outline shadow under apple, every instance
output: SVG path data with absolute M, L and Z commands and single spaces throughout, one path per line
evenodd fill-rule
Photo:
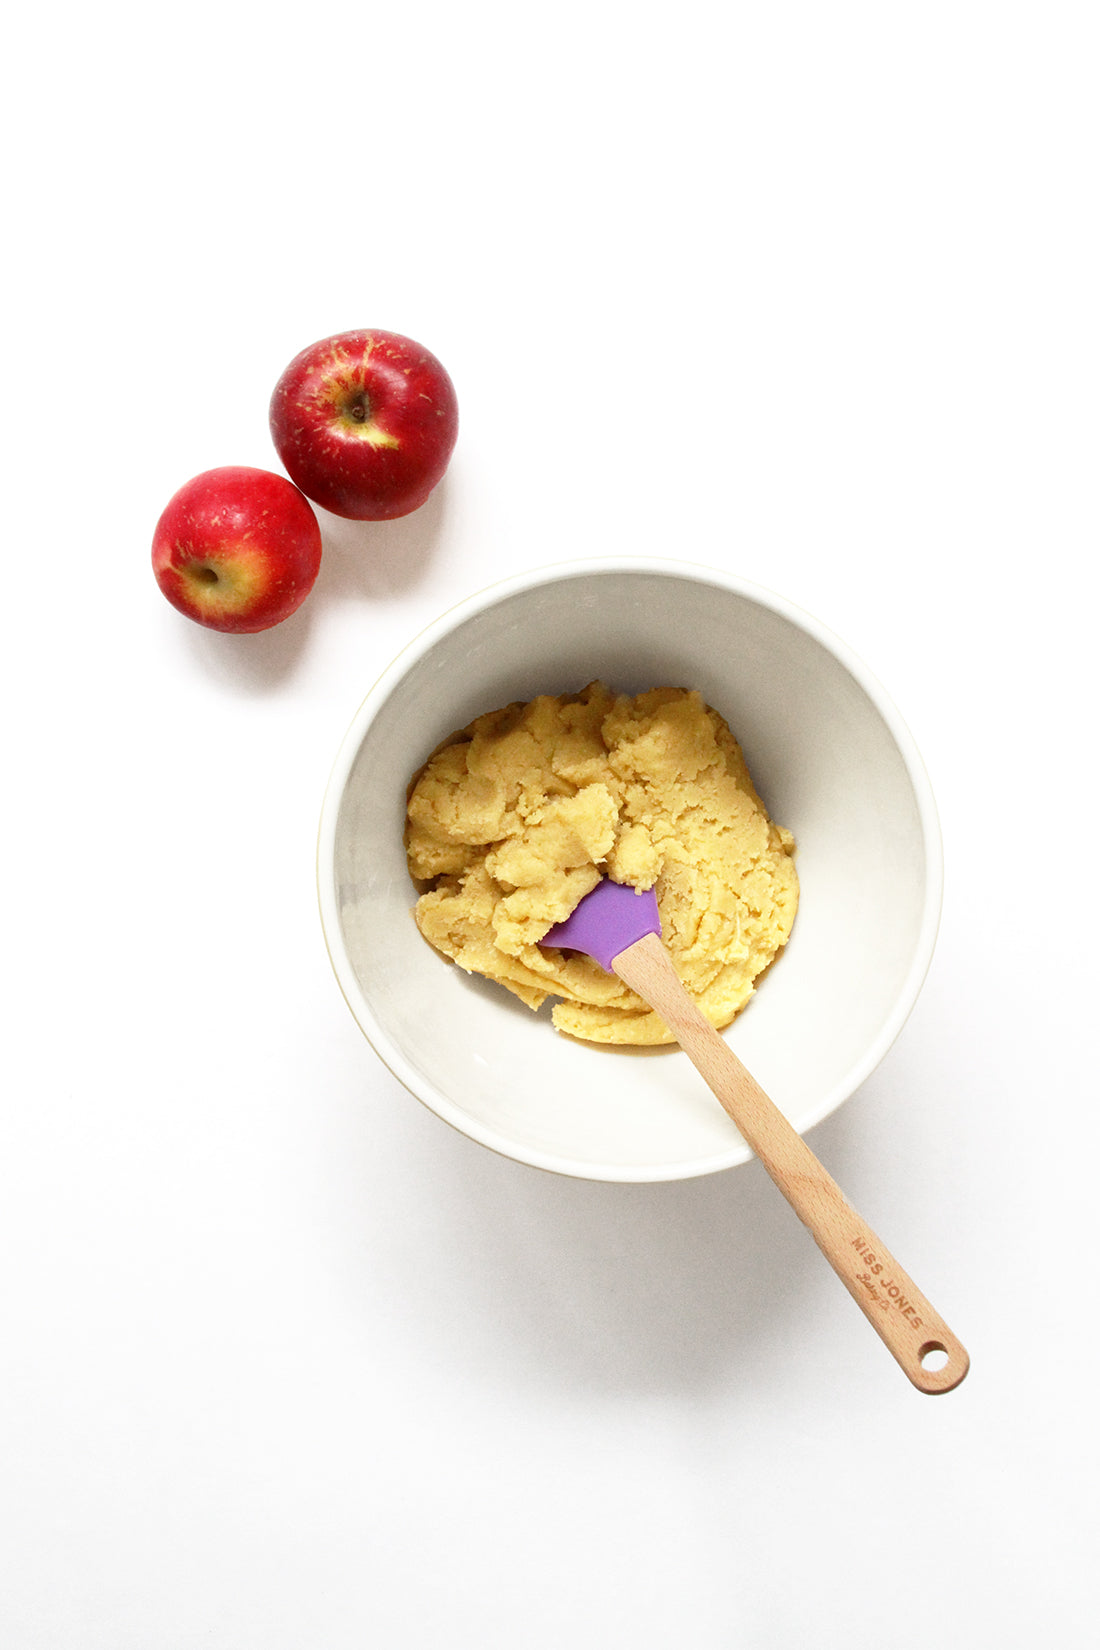
M 255 694 L 271 693 L 291 676 L 305 650 L 312 622 L 311 603 L 316 592 L 316 586 L 299 609 L 280 623 L 267 630 L 251 634 L 222 633 L 195 625 L 188 626 L 188 642 L 207 674 Z
M 406 516 L 388 522 L 354 521 L 336 516 L 318 506 L 313 506 L 321 529 L 323 548 L 321 569 L 310 600 L 378 599 L 399 594 L 412 587 L 425 571 L 440 539 L 447 509 L 447 480 L 445 476 L 423 505 Z

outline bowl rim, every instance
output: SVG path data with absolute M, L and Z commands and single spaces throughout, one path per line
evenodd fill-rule
M 704 563 L 670 557 L 610 556 L 568 559 L 541 565 L 486 585 L 447 608 L 408 640 L 372 684 L 348 725 L 332 765 L 324 794 L 317 833 L 316 884 L 322 931 L 332 969 L 351 1014 L 376 1055 L 413 1098 L 464 1136 L 512 1161 L 570 1178 L 633 1184 L 666 1182 L 722 1172 L 754 1158 L 743 1142 L 724 1153 L 666 1164 L 630 1165 L 581 1161 L 556 1153 L 525 1148 L 466 1112 L 433 1087 L 429 1100 L 416 1073 L 381 1026 L 361 988 L 344 940 L 334 878 L 337 821 L 344 792 L 356 757 L 374 719 L 396 685 L 444 637 L 481 612 L 525 590 L 578 578 L 611 574 L 676 577 L 714 586 L 773 612 L 811 636 L 847 670 L 880 713 L 899 751 L 914 792 L 925 852 L 924 907 L 912 960 L 892 1009 L 865 1053 L 798 1126 L 804 1134 L 850 1098 L 881 1063 L 913 1011 L 931 964 L 941 922 L 944 876 L 942 833 L 932 785 L 917 744 L 888 691 L 859 655 L 813 614 L 767 586 Z

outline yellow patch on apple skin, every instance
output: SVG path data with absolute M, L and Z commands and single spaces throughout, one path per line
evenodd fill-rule
M 401 446 L 398 438 L 380 429 L 377 425 L 367 421 L 361 423 L 349 418 L 343 421 L 346 432 L 368 444 L 374 449 L 397 449 Z
M 381 428 L 370 415 L 370 395 L 366 382 L 365 364 L 371 352 L 369 345 L 356 363 L 350 363 L 344 351 L 334 350 L 330 361 L 340 369 L 334 376 L 321 382 L 314 399 L 328 410 L 338 423 L 343 435 L 363 441 L 375 449 L 397 449 L 401 445 L 399 439 Z M 365 410 L 365 416 L 356 416 L 352 409 L 358 407 Z
M 179 573 L 197 607 L 210 614 L 233 613 L 248 608 L 265 594 L 270 584 L 270 568 L 266 558 L 260 552 L 250 552 L 238 545 L 228 556 L 217 554 L 208 555 L 179 569 Z

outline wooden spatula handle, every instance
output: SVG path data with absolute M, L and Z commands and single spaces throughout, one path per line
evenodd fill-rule
M 667 950 L 656 935 L 648 935 L 619 953 L 613 964 L 616 973 L 661 1016 L 801 1220 L 909 1379 L 925 1394 L 951 1391 L 967 1374 L 970 1359 L 959 1340 L 848 1201 L 817 1158 L 693 1002 L 676 975 Z

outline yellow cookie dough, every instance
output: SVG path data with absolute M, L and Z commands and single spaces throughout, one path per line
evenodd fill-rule
M 553 1024 L 564 1033 L 596 1043 L 655 1045 L 674 1041 L 662 1020 L 617 978 L 581 954 L 539 946 L 539 941 L 606 875 L 642 889 L 655 885 L 664 938 L 680 977 L 706 1017 L 718 1028 L 728 1024 L 751 996 L 755 981 L 787 941 L 799 901 L 792 834 L 771 822 L 751 780 L 740 748 L 722 718 L 695 693 L 666 686 L 631 698 L 595 681 L 575 695 L 543 696 L 481 716 L 433 755 L 410 788 L 405 839 L 409 872 L 423 891 L 414 911 L 421 931 L 434 947 L 465 969 L 495 979 L 533 1009 L 554 996 Z

